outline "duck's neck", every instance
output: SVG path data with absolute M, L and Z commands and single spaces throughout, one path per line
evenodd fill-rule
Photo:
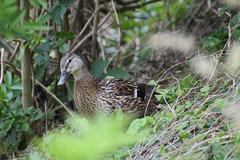
M 72 73 L 74 77 L 75 82 L 76 81 L 81 80 L 92 78 L 93 78 L 93 77 L 89 71 L 85 68 L 83 69 L 76 70 L 76 71 Z

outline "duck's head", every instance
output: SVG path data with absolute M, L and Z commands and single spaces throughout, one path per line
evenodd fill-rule
M 58 82 L 58 86 L 63 85 L 66 81 L 68 78 L 70 74 L 74 74 L 73 75 L 75 79 L 79 77 L 81 73 L 82 70 L 85 69 L 85 66 L 82 60 L 78 55 L 74 54 L 67 54 L 61 58 L 60 64 L 61 74 L 60 78 Z

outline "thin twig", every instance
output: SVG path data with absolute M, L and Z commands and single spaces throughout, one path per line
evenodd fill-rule
M 210 81 L 211 81 L 214 75 L 214 73 L 215 73 L 221 57 L 224 52 L 224 51 L 229 45 L 231 40 L 232 34 L 233 34 L 235 30 L 231 31 L 230 23 L 231 21 L 231 15 L 230 14 L 226 12 L 226 13 L 230 18 L 228 25 L 228 39 L 221 52 L 220 53 L 215 65 L 212 72 L 211 73 L 209 80 Z
M 4 39 L 0 38 L 0 46 L 5 48 L 8 53 L 13 53 L 14 52 L 12 48 Z
M 164 92 L 163 97 L 164 101 L 167 105 L 170 110 L 174 115 L 175 118 L 177 118 L 176 112 L 175 111 L 169 104 L 166 99 L 166 96 Z
M 100 58 L 101 56 L 104 61 L 106 59 L 105 56 L 104 48 L 102 44 L 100 43 L 101 41 L 100 39 L 99 45 L 101 50 L 100 54 Z
M 93 32 L 92 30 L 91 32 L 89 32 L 82 40 L 81 38 L 81 42 L 80 40 L 70 51 L 69 54 L 71 54 L 75 52 L 85 41 L 86 40 L 91 36 L 92 36 Z
M 228 44 L 227 42 L 228 46 L 226 47 L 230 48 L 231 44 L 231 32 L 232 34 L 231 27 L 231 22 L 230 24 L 231 18 L 232 17 L 230 13 L 226 12 L 226 14 L 230 17 L 230 22 L 229 20 L 228 27 Z
M 45 130 L 47 133 L 48 127 L 48 116 L 45 116 L 46 117 L 45 120 Z M 44 104 L 44 109 L 45 115 L 47 115 L 47 105 L 46 100 Z
M 179 80 L 173 75 L 172 74 L 173 80 L 174 78 L 177 82 L 178 90 L 180 92 L 181 89 Z M 180 96 L 180 95 L 179 93 L 174 104 L 172 107 L 172 108 L 176 108 L 175 107 L 178 103 Z
M 0 53 L 1 51 L 0 55 L 1 53 L 1 60 L 0 64 L 1 62 L 1 68 L 0 79 L 0 83 L 1 85 L 3 81 L 4 67 L 3 65 L 4 61 L 3 63 L 4 57 L 4 48 L 1 48 Z
M 14 50 L 14 51 L 10 57 L 9 60 L 9 62 L 12 62 L 15 58 L 20 48 L 21 42 L 22 41 L 17 41 L 17 45 Z
M 117 11 L 116 10 L 115 4 L 114 4 L 113 0 L 111 0 L 112 5 L 116 20 L 117 24 L 118 36 L 118 46 L 117 50 L 115 54 L 117 55 L 113 57 L 116 57 L 116 60 L 114 66 L 116 66 L 119 60 L 120 54 L 121 40 L 121 36 L 122 38 L 121 34 L 120 23 Z
M 102 27 L 103 24 L 108 20 L 112 13 L 112 10 L 110 10 L 101 21 L 98 27 L 100 27 L 98 28 Z

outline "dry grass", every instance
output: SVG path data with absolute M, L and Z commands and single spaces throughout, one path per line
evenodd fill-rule
M 151 37 L 148 43 L 151 48 L 158 50 L 162 50 L 171 49 L 178 52 L 183 54 L 186 56 L 192 55 L 195 50 L 195 40 L 193 36 L 187 35 L 181 33 L 173 32 L 161 32 L 156 34 Z
M 238 72 L 238 71 L 240 67 L 240 62 L 239 64 L 240 56 L 240 43 L 235 43 L 232 47 L 227 53 L 227 57 L 228 56 L 226 60 L 225 66 L 227 71 L 230 73 L 234 73 Z
M 168 123 L 165 122 L 169 117 L 171 115 L 170 111 L 164 110 L 160 114 L 156 116 L 157 121 L 154 127 L 154 134 L 150 137 L 146 143 L 140 143 L 134 146 L 131 150 L 128 159 L 131 160 L 160 159 L 193 159 L 192 156 L 195 159 L 199 158 L 202 159 L 208 159 L 212 157 L 211 152 L 216 152 L 218 149 L 212 151 L 212 146 L 216 143 L 220 142 L 227 145 L 231 143 L 233 138 L 233 131 L 230 127 L 226 130 L 222 129 L 229 123 L 225 119 L 224 115 L 220 112 L 214 111 L 215 107 L 216 106 L 208 104 L 215 99 L 221 97 L 227 97 L 233 94 L 231 89 L 227 90 L 221 85 L 223 81 L 225 81 L 226 77 L 222 77 L 217 79 L 216 81 L 209 83 L 210 88 L 216 88 L 210 92 L 207 96 L 203 97 L 199 96 L 201 93 L 201 88 L 205 86 L 205 82 L 201 80 L 197 83 L 195 87 L 191 88 L 188 92 L 181 97 L 179 97 L 179 103 L 182 104 L 186 103 L 188 101 L 194 102 L 191 106 L 184 110 L 177 111 L 176 113 L 178 118 L 174 119 Z M 233 112 L 239 111 L 238 117 L 236 114 L 235 118 L 240 117 L 240 108 L 236 109 L 236 107 L 230 109 L 230 110 L 226 110 L 226 114 L 232 115 L 232 111 Z M 226 148 L 226 159 L 230 158 L 232 153 L 232 148 Z M 235 120 L 240 120 L 240 118 Z M 220 152 L 224 153 L 223 151 Z
M 239 124 L 240 120 L 240 104 L 236 103 L 237 104 L 233 104 L 223 110 L 224 115 L 228 117 L 233 123 L 236 130 L 237 128 L 237 131 L 240 131 L 240 122 Z
M 224 0 L 222 1 L 226 3 L 233 8 L 240 8 L 240 1 L 238 0 Z
M 215 63 L 208 58 L 206 57 L 199 57 L 197 56 L 192 59 L 191 67 L 194 73 L 195 73 L 199 75 L 204 78 L 209 79 L 211 77 L 215 77 L 217 76 L 217 72 L 218 72 L 215 68 Z

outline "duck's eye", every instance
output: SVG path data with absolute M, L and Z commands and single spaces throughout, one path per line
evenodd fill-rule
M 72 59 L 69 59 L 68 63 L 71 63 Z

